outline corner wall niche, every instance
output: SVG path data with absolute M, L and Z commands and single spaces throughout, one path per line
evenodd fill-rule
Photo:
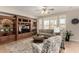
M 15 35 L 14 30 L 15 32 L 14 25 L 14 20 L 16 19 L 11 16 L 5 16 L 1 15 L 3 16 L 0 15 L 0 44 L 7 43 L 5 42 L 10 42 L 15 40 Z

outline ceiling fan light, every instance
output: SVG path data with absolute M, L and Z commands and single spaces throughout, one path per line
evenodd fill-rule
M 41 11 L 41 14 L 44 14 L 44 11 Z
M 48 13 L 48 11 L 47 10 L 43 11 L 45 10 L 41 11 L 42 16 L 43 15 L 47 15 Z
M 48 14 L 48 10 L 47 11 L 46 9 L 45 14 Z

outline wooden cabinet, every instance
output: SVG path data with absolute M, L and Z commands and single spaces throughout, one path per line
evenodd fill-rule
M 15 33 L 14 32 L 15 31 L 15 28 L 14 28 L 15 26 L 14 25 L 15 25 L 15 18 L 13 16 L 2 16 L 0 15 L 0 20 L 1 22 L 0 25 L 2 26 L 0 27 L 0 44 L 7 43 L 15 40 Z M 4 26 L 4 25 L 6 25 Z M 8 25 L 8 27 L 7 26 Z M 6 30 L 8 30 L 6 31 Z M 6 26 L 6 27 L 5 26 Z
M 16 32 L 17 36 L 17 39 L 16 40 L 22 39 L 32 36 L 31 29 L 31 24 L 32 26 L 31 21 L 31 19 L 27 17 L 19 16 L 17 16 L 17 34 Z
M 4 43 L 8 40 L 8 36 L 4 36 L 0 37 L 0 43 Z
M 21 39 L 27 38 L 32 36 L 32 32 L 28 32 L 30 33 L 23 33 L 18 35 L 18 40 Z
M 1 24 L 2 19 L 10 19 L 12 22 L 11 26 L 12 25 L 11 29 L 14 31 L 10 32 L 9 31 L 6 35 L 6 32 L 0 32 L 0 44 L 6 43 L 19 40 L 21 39 L 25 39 L 26 38 L 31 37 L 33 32 L 32 33 L 32 28 L 35 29 L 36 29 L 36 22 L 32 22 L 33 19 L 29 17 L 19 16 L 12 15 L 14 16 L 12 16 L 11 14 L 11 17 L 7 16 L 0 16 L 0 26 Z M 25 31 L 21 31 L 23 30 L 18 27 L 21 27 L 23 24 L 23 26 L 26 25 L 24 26 L 28 28 L 26 32 Z M 0 29 L 0 31 L 1 31 L 1 30 Z M 4 36 L 4 34 L 5 34 L 5 35 Z
M 0 37 L 0 44 L 11 42 L 15 40 L 15 35 L 7 35 L 9 36 L 4 36 Z
M 33 35 L 36 35 L 37 33 L 37 20 L 35 19 L 32 20 L 32 26 L 31 24 Z
M 9 41 L 14 41 L 15 39 L 15 35 L 9 35 L 8 38 Z

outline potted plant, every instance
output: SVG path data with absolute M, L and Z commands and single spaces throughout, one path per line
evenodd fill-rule
M 11 30 L 11 25 L 13 24 L 11 20 L 7 19 L 3 19 L 2 24 L 4 32 L 4 36 L 8 35 Z
M 66 34 L 65 40 L 68 41 L 70 40 L 70 36 L 74 35 L 70 32 L 72 31 L 68 31 L 67 29 Z
M 10 26 L 6 24 L 6 25 L 3 26 L 4 31 L 4 33 L 5 31 L 4 36 L 8 35 L 8 34 L 10 31 Z

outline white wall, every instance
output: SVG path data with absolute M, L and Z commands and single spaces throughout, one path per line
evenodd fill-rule
M 71 40 L 75 41 L 79 41 L 79 24 L 75 24 L 75 25 L 71 23 L 72 19 L 74 18 L 78 18 L 79 20 L 79 10 L 75 10 L 75 11 L 68 12 L 66 13 L 67 17 L 66 24 L 67 22 L 66 26 L 68 30 L 71 30 L 74 35 L 74 36 L 71 37 Z
M 0 6 L 0 12 L 5 12 L 15 14 L 19 15 L 26 16 L 34 18 L 34 16 L 30 15 L 27 11 L 25 12 L 21 10 L 11 6 Z M 27 12 L 27 13 L 26 14 L 26 12 Z
M 79 24 L 75 24 L 75 25 L 71 23 L 72 19 L 74 18 L 78 18 L 79 20 L 79 10 L 71 10 L 73 11 L 64 12 L 60 14 L 56 14 L 57 16 L 65 14 L 63 15 L 66 15 L 66 30 L 71 30 L 73 35 L 73 37 L 72 35 L 70 40 L 75 41 L 79 41 Z

